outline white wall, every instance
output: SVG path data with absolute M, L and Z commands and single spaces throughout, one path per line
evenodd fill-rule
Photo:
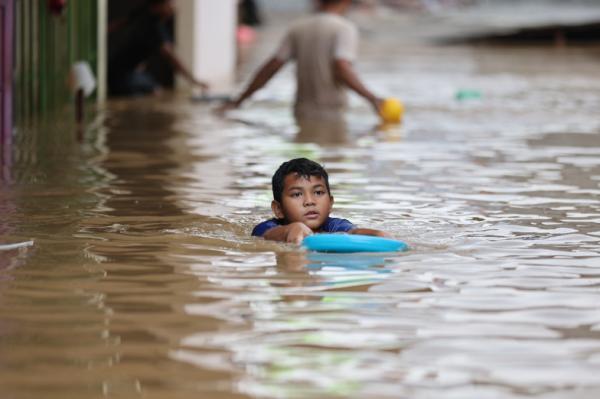
M 107 75 L 108 55 L 107 40 L 108 32 L 107 34 L 108 18 L 108 0 L 98 0 L 98 42 L 97 81 L 97 100 L 100 104 L 105 101 L 107 96 Z
M 281 11 L 290 12 L 307 12 L 313 9 L 314 4 L 312 0 L 256 0 L 257 4 L 261 7 L 266 11 Z
M 177 52 L 183 62 L 198 79 L 205 81 L 211 86 L 211 94 L 230 94 L 234 81 L 236 61 L 237 0 L 177 0 L 176 28 L 175 39 Z M 190 87 L 187 81 L 179 76 L 178 81 L 178 87 Z

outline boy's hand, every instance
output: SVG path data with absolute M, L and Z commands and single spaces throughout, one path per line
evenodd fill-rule
M 313 234 L 312 230 L 308 226 L 301 222 L 294 222 L 287 225 L 281 225 L 270 229 L 265 232 L 263 236 L 266 240 L 281 241 L 291 243 L 300 244 L 305 237 Z
M 285 239 L 286 242 L 290 243 L 301 244 L 304 238 L 308 236 L 313 234 L 313 232 L 308 226 L 303 223 L 299 222 L 295 222 L 287 225 L 287 233 Z

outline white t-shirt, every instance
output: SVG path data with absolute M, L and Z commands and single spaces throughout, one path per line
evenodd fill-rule
M 347 103 L 345 90 L 342 84 L 335 79 L 333 67 L 333 60 L 342 59 L 352 62 L 356 59 L 358 36 L 358 30 L 350 21 L 336 14 L 326 13 L 319 13 L 300 20 L 292 25 L 288 31 L 275 55 L 281 61 L 296 60 L 296 67 L 297 85 L 295 111 L 297 117 L 308 116 L 330 112 L 338 112 L 344 109 Z

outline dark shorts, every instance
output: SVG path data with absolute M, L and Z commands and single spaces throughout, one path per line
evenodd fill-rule
M 159 85 L 151 75 L 144 71 L 136 71 L 138 70 L 127 73 L 121 74 L 120 75 L 109 79 L 109 94 L 115 96 L 131 96 L 153 94 L 159 87 Z

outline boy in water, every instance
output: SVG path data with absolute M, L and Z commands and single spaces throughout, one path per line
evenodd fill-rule
M 328 175 L 324 168 L 316 162 L 303 158 L 298 158 L 283 163 L 272 177 L 273 200 L 271 206 L 276 218 L 265 221 L 254 227 L 251 235 L 262 237 L 269 240 L 281 241 L 300 244 L 306 236 L 321 232 L 325 233 L 342 232 L 387 237 L 387 233 L 374 229 L 358 228 L 346 219 L 333 218 L 329 217 L 334 201 L 329 185 Z

